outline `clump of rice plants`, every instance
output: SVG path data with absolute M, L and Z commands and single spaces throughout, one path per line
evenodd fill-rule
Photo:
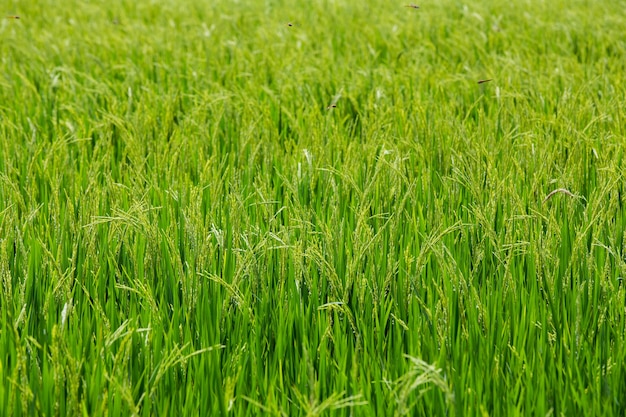
M 621 416 L 626 412 L 626 223 L 624 178 L 626 21 L 621 2 L 450 1 L 413 4 L 369 0 L 196 2 L 189 0 L 88 2 L 41 0 L 0 5 L 0 106 L 0 407 L 5 415 L 88 416 L 213 415 L 365 416 L 568 415 Z

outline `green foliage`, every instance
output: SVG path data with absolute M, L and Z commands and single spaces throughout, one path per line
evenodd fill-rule
M 0 20 L 0 411 L 12 416 L 289 415 L 377 416 L 568 415 L 620 416 L 626 414 L 626 222 L 624 176 L 626 43 L 624 1 L 439 1 L 409 9 L 399 2 L 360 0 L 198 2 L 190 0 L 88 2 L 40 0 L 4 3 L 1 12 L 21 18 Z

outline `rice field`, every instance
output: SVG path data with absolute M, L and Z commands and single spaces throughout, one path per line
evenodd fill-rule
M 251 416 L 622 416 L 626 414 L 626 158 L 626 2 L 622 0 L 448 0 L 421 2 L 358 0 L 216 0 L 6 1 L 0 5 L 0 316 L 0 416 Z

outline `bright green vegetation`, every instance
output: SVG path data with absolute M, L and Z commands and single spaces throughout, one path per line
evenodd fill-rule
M 617 416 L 626 414 L 626 196 L 625 177 L 626 70 L 625 1 L 612 0 L 431 1 L 414 10 L 401 2 L 369 0 L 113 1 L 4 1 L 1 12 L 22 18 L 0 20 L 0 408 L 2 415 L 91 416 L 167 415 L 498 416 Z

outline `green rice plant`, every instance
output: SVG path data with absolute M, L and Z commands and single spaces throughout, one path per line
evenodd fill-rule
M 0 415 L 364 415 L 624 415 L 626 392 L 626 326 L 624 174 L 624 4 L 620 1 L 444 1 L 407 8 L 405 3 L 346 0 L 203 2 L 180 0 L 95 3 L 39 0 L 28 3 L 7 2 L 0 25 L 0 406 Z

